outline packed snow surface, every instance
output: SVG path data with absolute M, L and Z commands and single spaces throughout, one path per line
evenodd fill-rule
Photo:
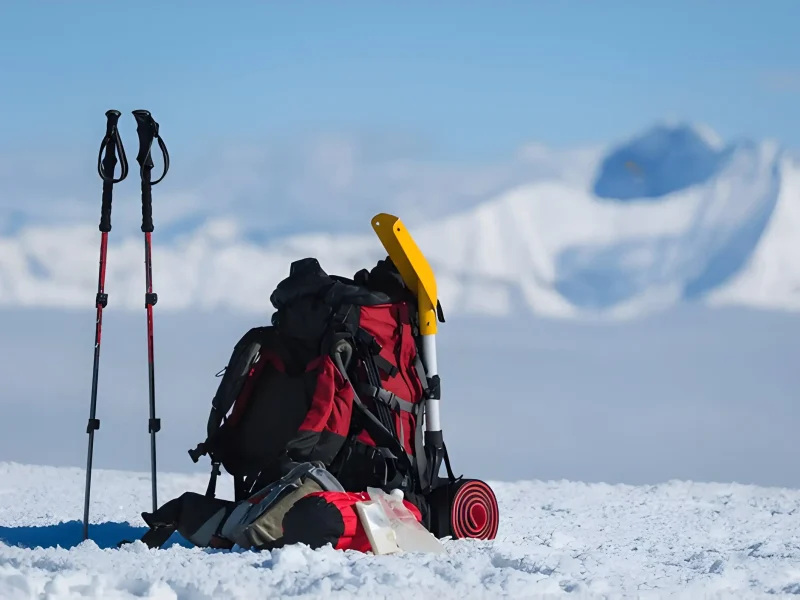
M 444 540 L 448 555 L 434 556 L 409 554 L 385 556 L 294 546 L 271 552 L 215 551 L 188 547 L 182 539 L 161 550 L 149 550 L 139 542 L 116 549 L 118 539 L 133 539 L 142 534 L 140 512 L 151 507 L 149 474 L 97 470 L 93 478 L 92 541 L 80 542 L 84 478 L 83 470 L 2 463 L 0 469 L 0 597 L 9 600 L 28 598 L 139 598 L 180 599 L 325 598 L 525 598 L 549 596 L 596 597 L 776 597 L 800 594 L 800 491 L 733 484 L 706 484 L 675 481 L 653 486 L 637 486 L 531 481 L 493 484 L 501 509 L 500 529 L 496 541 Z M 204 491 L 206 477 L 161 473 L 159 481 L 159 503 L 188 490 Z M 227 496 L 231 482 L 225 479 L 218 494 Z

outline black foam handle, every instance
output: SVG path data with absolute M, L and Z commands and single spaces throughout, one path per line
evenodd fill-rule
M 103 178 L 103 187 L 101 213 L 101 217 L 99 226 L 99 230 L 106 233 L 111 230 L 111 218 L 113 187 L 114 182 L 113 175 L 117 162 L 116 154 L 117 132 L 118 121 L 121 115 L 120 111 L 111 109 L 106 112 L 107 122 L 106 134 L 103 141 L 103 145 L 105 152 L 102 162 L 102 169 L 101 174 L 111 174 Z
M 136 110 L 132 111 L 137 123 L 137 132 L 139 139 L 139 150 L 137 156 L 137 161 L 140 166 L 142 198 L 142 222 L 141 231 L 146 232 L 153 232 L 154 228 L 152 217 L 151 173 L 154 166 L 151 150 L 153 141 L 158 134 L 158 124 L 153 118 L 150 112 L 146 110 Z
M 154 226 L 152 216 L 152 194 L 151 185 L 149 180 L 150 168 L 144 168 L 143 173 L 147 172 L 147 177 L 143 177 L 141 187 L 142 209 L 142 224 L 141 228 L 142 232 L 147 232 L 152 233 L 154 230 Z
M 113 193 L 113 182 L 104 179 L 103 185 L 101 213 L 101 217 L 99 226 L 99 230 L 106 233 L 110 232 L 112 228 L 111 223 L 112 197 Z M 112 173 L 117 161 L 112 152 L 108 152 L 103 162 L 104 167 L 108 169 Z

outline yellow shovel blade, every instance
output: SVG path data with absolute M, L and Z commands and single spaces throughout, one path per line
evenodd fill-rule
M 397 268 L 407 287 L 416 292 L 420 319 L 420 334 L 425 335 L 435 334 L 437 330 L 437 321 L 436 308 L 438 303 L 436 281 L 432 270 L 427 260 L 399 218 L 389 214 L 381 213 L 372 218 L 372 226 L 393 263 Z

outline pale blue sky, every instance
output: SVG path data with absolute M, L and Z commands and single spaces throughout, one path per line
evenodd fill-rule
M 431 155 L 460 160 L 494 160 L 530 139 L 557 145 L 611 140 L 634 133 L 660 117 L 680 117 L 709 124 L 725 136 L 775 137 L 800 148 L 800 41 L 795 28 L 800 19 L 800 2 L 790 0 L 693 2 L 674 0 L 645 3 L 607 0 L 590 2 L 213 2 L 203 1 L 135 2 L 30 2 L 6 2 L 0 20 L 0 153 L 48 144 L 67 149 L 72 141 L 95 141 L 106 108 L 149 108 L 169 132 L 170 148 L 184 153 L 221 139 L 257 141 L 328 132 L 399 135 L 424 140 Z
M 85 450 L 95 316 L 94 303 L 101 185 L 94 166 L 108 107 L 125 111 L 122 130 L 132 175 L 115 190 L 98 411 L 97 465 L 148 469 L 146 346 L 144 315 L 125 312 L 125 298 L 135 298 L 139 310 L 144 286 L 133 108 L 149 108 L 160 122 L 172 156 L 171 173 L 154 192 L 155 250 L 157 411 L 164 421 L 159 460 L 164 469 L 195 469 L 185 452 L 199 441 L 218 372 L 246 327 L 263 323 L 267 316 L 166 310 L 189 296 L 196 307 L 219 294 L 255 294 L 237 278 L 254 258 L 226 238 L 198 237 L 200 251 L 224 257 L 200 277 L 172 257 L 190 256 L 198 246 L 170 239 L 230 213 L 250 236 L 310 230 L 369 232 L 369 219 L 379 211 L 395 210 L 413 224 L 416 206 L 434 217 L 473 206 L 526 181 L 561 172 L 547 160 L 518 160 L 513 151 L 530 140 L 558 146 L 617 141 L 669 116 L 709 124 L 725 137 L 773 137 L 800 149 L 800 0 L 613 1 L 345 2 L 165 0 L 161 2 L 0 0 L 0 236 L 8 257 L 0 281 L 18 306 L 45 299 L 31 310 L 3 307 L 0 372 L 7 383 L 0 413 L 0 459 L 82 465 Z M 443 406 L 446 435 L 459 474 L 503 478 L 570 478 L 638 483 L 680 478 L 799 485 L 793 461 L 800 447 L 796 433 L 798 372 L 795 366 L 800 328 L 796 315 L 748 311 L 703 311 L 599 328 L 556 322 L 489 324 L 448 318 L 440 360 L 452 403 Z M 37 372 L 42 336 L 30 332 L 47 332 L 52 356 L 46 378 Z M 276 283 L 270 264 L 258 263 L 247 274 Z M 83 309 L 72 313 L 56 309 L 54 298 L 66 306 L 81 298 Z M 296 149 L 285 141 L 308 137 L 324 141 Z M 35 431 L 15 426 L 45 413 Z M 327 260 L 328 245 L 307 251 Z

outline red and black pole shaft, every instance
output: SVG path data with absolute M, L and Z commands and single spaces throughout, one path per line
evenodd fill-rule
M 128 163 L 118 129 L 118 123 L 121 113 L 115 109 L 106 111 L 107 124 L 106 133 L 101 143 L 98 159 L 98 173 L 103 181 L 101 216 L 99 227 L 101 234 L 98 286 L 96 298 L 96 323 L 93 372 L 91 393 L 90 414 L 86 430 L 89 435 L 85 491 L 83 537 L 88 540 L 88 525 L 94 438 L 94 432 L 100 428 L 100 421 L 96 417 L 96 409 L 103 310 L 107 305 L 108 296 L 104 291 L 105 283 L 108 233 L 111 229 L 111 214 L 113 194 L 113 185 L 125 179 L 128 173 Z M 121 170 L 120 178 L 114 179 L 114 173 L 117 163 L 118 152 Z
M 165 145 L 159 134 L 159 125 L 147 110 L 132 110 L 137 123 L 137 131 L 139 139 L 139 150 L 136 158 L 140 166 L 142 209 L 142 224 L 141 229 L 145 237 L 145 267 L 146 283 L 145 304 L 147 319 L 148 367 L 149 377 L 149 407 L 150 413 L 148 427 L 151 439 L 151 475 L 153 512 L 157 510 L 156 449 L 156 434 L 161 428 L 160 419 L 156 418 L 155 402 L 154 355 L 153 330 L 153 307 L 157 301 L 157 294 L 153 292 L 151 249 L 152 233 L 154 229 L 152 217 L 152 195 L 151 188 L 163 179 L 169 168 L 169 156 Z M 151 149 L 154 139 L 157 139 L 164 158 L 164 172 L 158 180 L 151 182 L 151 176 L 154 165 L 152 158 Z

